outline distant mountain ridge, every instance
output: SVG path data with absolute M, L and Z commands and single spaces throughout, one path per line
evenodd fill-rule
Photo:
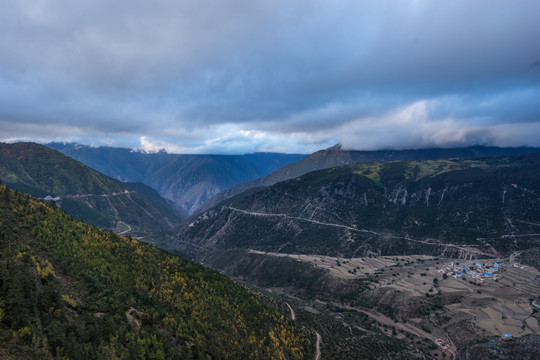
M 152 189 L 141 183 L 126 184 L 106 176 L 91 168 L 57 151 L 45 146 L 33 143 L 22 143 L 8 144 L 0 143 L 0 180 L 7 186 L 41 198 L 50 197 L 59 199 L 58 203 L 69 213 L 79 219 L 106 229 L 114 229 L 118 232 L 149 236 L 158 237 L 160 233 L 169 233 L 181 223 L 181 217 L 171 204 L 161 197 Z
M 189 155 L 169 154 L 164 152 L 152 153 L 145 153 L 123 148 L 103 147 L 92 147 L 76 144 L 51 143 L 46 146 L 56 149 L 73 158 L 107 175 L 122 181 L 137 182 L 142 182 L 157 190 L 162 196 L 174 202 L 187 213 L 191 214 L 201 205 L 220 192 L 233 186 L 238 183 L 252 180 L 268 174 L 277 169 L 292 162 L 296 162 L 307 155 L 298 154 L 260 153 L 241 155 Z
M 274 185 L 279 182 L 295 178 L 313 171 L 362 162 L 410 161 L 415 160 L 433 160 L 455 158 L 465 159 L 479 157 L 505 156 L 540 152 L 540 148 L 522 147 L 506 148 L 479 146 L 443 149 L 439 148 L 427 149 L 399 150 L 387 150 L 367 151 L 345 150 L 339 145 L 331 147 L 314 153 L 297 162 L 285 166 L 264 177 L 238 184 L 233 187 L 218 194 L 200 208 L 199 212 L 209 209 L 224 200 L 250 189 Z
M 361 163 L 317 171 L 227 200 L 190 221 L 179 234 L 178 246 L 209 262 L 219 258 L 221 252 L 233 249 L 254 249 L 262 251 L 353 257 L 376 255 L 426 254 L 470 258 L 499 255 L 540 245 L 540 153 L 522 155 L 474 159 L 371 163 Z

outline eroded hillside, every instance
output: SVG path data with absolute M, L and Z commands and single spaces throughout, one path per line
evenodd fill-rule
M 291 253 L 343 256 L 366 256 L 370 254 L 428 254 L 468 258 L 483 256 L 497 256 L 533 246 L 539 242 L 540 154 L 500 158 L 487 158 L 471 160 L 451 160 L 357 164 L 309 173 L 301 177 L 280 183 L 251 194 L 226 201 L 191 220 L 179 235 L 178 247 L 204 258 L 223 249 L 239 248 Z

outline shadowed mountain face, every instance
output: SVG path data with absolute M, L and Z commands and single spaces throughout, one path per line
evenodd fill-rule
M 50 197 L 70 214 L 88 223 L 127 234 L 156 238 L 163 233 L 170 233 L 181 221 L 181 217 L 167 201 L 158 195 L 156 191 L 141 183 L 126 184 L 106 176 L 72 159 L 57 151 L 42 145 L 31 143 L 19 143 L 15 144 L 0 144 L 0 180 L 9 187 L 43 198 Z
M 361 151 L 352 151 L 344 150 L 338 145 L 316 152 L 299 161 L 285 166 L 264 177 L 236 185 L 230 189 L 218 194 L 200 208 L 202 212 L 224 200 L 250 189 L 271 185 L 307 174 L 308 172 L 361 162 L 378 162 L 424 160 L 432 160 L 454 158 L 469 158 L 513 155 L 540 152 L 540 148 L 504 148 L 479 146 L 463 148 L 435 149 L 401 150 Z
M 428 254 L 468 258 L 504 254 L 540 244 L 540 153 L 510 157 L 477 159 L 373 163 L 362 163 L 313 172 L 260 190 L 230 199 L 192 219 L 180 233 L 179 247 L 197 257 L 208 259 L 221 252 L 236 248 L 289 253 L 317 254 L 349 257 L 373 254 L 395 255 L 402 254 Z
M 143 153 L 121 148 L 101 147 L 96 148 L 74 144 L 65 144 L 53 143 L 47 145 L 107 175 L 122 181 L 142 182 L 154 188 L 164 197 L 171 200 L 186 212 L 191 214 L 201 205 L 220 192 L 242 182 L 249 181 L 266 175 L 279 168 L 302 159 L 305 155 L 294 154 L 260 153 L 241 155 L 188 155 L 168 154 L 164 152 L 154 153 Z
M 179 155 L 172 162 L 161 168 L 145 179 L 145 182 L 154 188 L 166 198 L 174 201 L 190 214 L 197 210 L 202 204 L 223 190 L 231 187 L 240 182 L 256 178 L 264 175 L 288 162 L 298 159 L 298 156 L 291 156 L 283 154 L 253 154 L 242 156 L 204 155 Z M 271 166 L 266 167 L 261 165 L 266 161 L 265 158 L 273 158 L 268 162 Z

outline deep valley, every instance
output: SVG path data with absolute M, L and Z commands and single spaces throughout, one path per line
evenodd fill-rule
M 108 177 L 56 151 L 37 144 L 2 145 L 0 174 L 5 185 L 41 198 L 37 201 L 2 187 L 4 219 L 1 223 L 3 266 L 0 301 L 2 338 L 8 345 L 0 349 L 5 358 L 50 358 L 84 353 L 86 358 L 132 358 L 136 352 L 140 358 L 383 359 L 487 359 L 496 352 L 503 359 L 535 359 L 540 341 L 540 156 L 536 153 L 466 159 L 361 162 L 314 171 L 267 186 L 252 187 L 241 193 L 222 191 L 223 202 L 208 204 L 190 216 L 176 203 L 159 195 L 161 190 L 142 183 L 124 183 Z M 137 160 L 116 165 L 115 169 L 142 171 L 141 158 L 159 165 L 169 154 L 127 154 Z M 328 164 L 356 158 L 337 147 L 322 153 Z M 89 338 L 86 332 L 89 326 L 109 335 Z M 76 147 L 81 157 L 85 149 L 94 155 L 107 150 Z M 103 229 L 81 224 L 62 211 Z M 158 245 L 167 252 L 136 240 Z M 183 180 L 178 177 L 176 187 L 181 189 Z M 412 156 L 393 152 L 391 157 Z M 232 334 L 223 332 L 232 326 Z

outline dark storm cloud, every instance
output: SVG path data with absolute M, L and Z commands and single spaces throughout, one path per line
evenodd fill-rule
M 301 1 L 151 1 L 133 0 L 76 2 L 61 0 L 19 2 L 0 0 L 0 140 L 29 139 L 70 139 L 93 143 L 104 142 L 130 146 L 163 147 L 186 152 L 240 152 L 258 150 L 310 151 L 338 141 L 355 148 L 400 148 L 414 146 L 444 146 L 486 143 L 505 145 L 540 145 L 540 140 L 528 135 L 540 121 L 540 69 L 539 65 L 540 3 L 534 0 L 510 1 Z

